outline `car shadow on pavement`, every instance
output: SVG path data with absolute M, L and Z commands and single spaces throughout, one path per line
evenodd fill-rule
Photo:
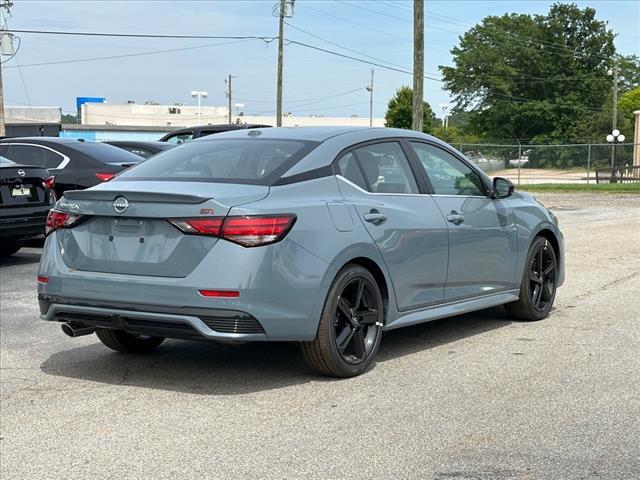
M 7 257 L 0 257 L 0 267 L 16 266 L 21 265 L 37 263 L 40 261 L 41 251 L 39 250 L 29 248 L 25 248 L 11 256 Z
M 235 395 L 275 389 L 312 382 L 334 380 L 314 374 L 306 366 L 298 346 L 293 343 L 251 343 L 235 346 L 207 342 L 170 340 L 165 342 L 156 351 L 146 355 L 130 356 L 112 352 L 98 342 L 55 353 L 42 363 L 41 370 L 46 374 L 116 385 L 123 385 L 207 395 Z M 380 363 L 417 352 L 426 350 L 509 325 L 509 321 L 502 307 L 386 332 L 376 361 Z M 368 374 L 376 374 L 375 367 Z

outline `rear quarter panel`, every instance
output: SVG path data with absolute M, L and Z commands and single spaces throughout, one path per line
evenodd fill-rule
M 310 318 L 315 320 L 317 326 L 328 291 L 338 272 L 348 263 L 354 259 L 365 258 L 375 262 L 384 274 L 389 295 L 388 321 L 397 317 L 395 297 L 387 271 L 379 251 L 357 217 L 353 205 L 346 204 L 339 190 L 336 177 L 332 175 L 327 177 L 286 185 L 271 187 L 269 195 L 260 201 L 232 208 L 229 215 L 280 213 L 294 213 L 297 217 L 297 221 L 285 241 L 291 241 L 324 263 L 323 272 L 317 272 L 318 289 L 311 300 Z M 298 270 L 301 266 L 293 264 L 282 264 L 279 268 Z M 341 215 L 338 221 L 336 211 Z M 291 275 L 297 274 L 292 270 Z

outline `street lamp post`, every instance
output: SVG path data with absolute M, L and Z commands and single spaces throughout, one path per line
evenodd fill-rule
M 208 92 L 204 91 L 191 91 L 191 96 L 195 98 L 196 96 L 198 99 L 198 121 L 201 125 L 202 122 L 201 117 L 201 102 L 202 98 L 207 98 L 208 94 Z
M 611 166 L 612 170 L 614 169 L 615 157 L 615 146 L 616 142 L 620 143 L 624 142 L 626 138 L 618 129 L 614 129 L 611 134 L 607 135 L 606 140 L 607 142 L 611 143 L 612 147 Z

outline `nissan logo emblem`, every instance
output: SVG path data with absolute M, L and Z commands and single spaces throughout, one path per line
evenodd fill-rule
M 122 197 L 118 197 L 114 202 L 113 204 L 114 210 L 118 213 L 124 213 L 129 206 L 129 203 L 126 198 Z
M 22 169 L 18 169 L 17 171 L 18 175 L 24 177 L 26 174 L 26 172 Z

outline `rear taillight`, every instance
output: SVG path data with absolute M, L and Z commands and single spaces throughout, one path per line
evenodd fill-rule
M 106 182 L 114 178 L 115 174 L 113 173 L 95 173 L 95 175 L 100 181 L 105 182 Z
M 296 216 L 290 215 L 284 215 L 280 216 L 257 216 L 235 217 L 227 217 L 223 224 L 222 233 L 221 237 L 244 246 L 249 247 L 264 245 L 276 242 L 282 239 L 287 233 L 293 224 Z
M 79 215 L 75 215 L 51 209 L 49 212 L 47 217 L 46 222 L 45 234 L 47 235 L 57 229 L 64 228 L 68 228 L 77 222 L 80 217 Z
M 50 177 L 46 177 L 43 181 L 42 184 L 46 189 L 50 191 L 50 193 L 52 200 L 53 204 L 56 199 L 57 201 L 57 197 L 55 189 L 55 176 L 48 176 Z
M 45 188 L 52 190 L 55 188 L 55 176 L 50 176 L 46 178 L 45 178 L 42 183 Z
M 245 247 L 252 247 L 270 244 L 282 240 L 294 224 L 296 217 L 291 214 L 283 215 L 243 216 L 183 219 L 173 219 L 169 222 L 185 233 L 218 237 L 241 245 Z
M 223 218 L 197 218 L 195 219 L 178 219 L 170 220 L 170 222 L 181 230 L 186 233 L 206 235 L 215 236 L 219 235 L 223 221 Z

